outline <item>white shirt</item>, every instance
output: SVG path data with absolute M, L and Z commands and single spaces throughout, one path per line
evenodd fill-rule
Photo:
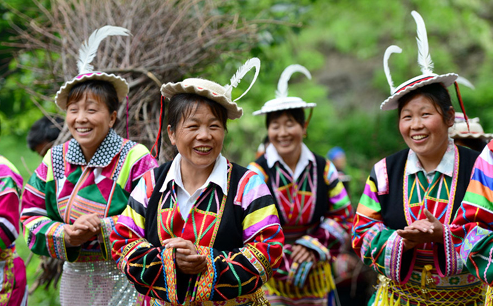
M 190 212 L 196 201 L 200 195 L 207 187 L 211 182 L 216 184 L 221 188 L 224 195 L 227 195 L 227 160 L 220 154 L 216 159 L 213 170 L 207 179 L 206 182 L 191 195 L 185 190 L 181 173 L 181 167 L 180 163 L 182 158 L 181 154 L 178 154 L 173 161 L 163 184 L 160 189 L 161 193 L 165 191 L 169 182 L 173 180 L 178 188 L 176 189 L 177 195 L 177 202 L 182 216 L 184 220 L 187 220 Z
M 285 167 L 289 174 L 293 177 L 293 181 L 297 181 L 297 180 L 307 166 L 310 161 L 314 163 L 316 162 L 314 154 L 312 153 L 304 143 L 301 144 L 302 147 L 300 157 L 297 164 L 294 173 L 294 175 L 291 169 L 284 161 L 280 156 L 272 143 L 267 148 L 265 153 L 268 167 L 272 168 L 274 164 L 278 161 Z

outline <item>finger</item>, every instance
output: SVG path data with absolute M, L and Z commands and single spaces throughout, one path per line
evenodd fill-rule
M 175 246 L 175 252 L 176 250 L 177 254 L 179 253 L 183 255 L 194 255 L 197 253 L 192 253 L 192 250 L 191 250 L 187 248 L 176 248 Z
M 307 251 L 305 252 L 299 256 L 298 262 L 300 263 L 304 262 L 308 260 L 311 254 L 311 252 L 309 251 Z
M 435 216 L 425 208 L 424 210 L 423 210 L 426 217 L 428 218 L 430 222 L 435 222 L 437 220 Z
M 178 248 L 187 249 L 189 248 L 187 242 L 183 240 L 184 241 L 175 241 L 177 240 L 169 242 L 166 246 L 166 248 L 173 248 L 177 249 Z

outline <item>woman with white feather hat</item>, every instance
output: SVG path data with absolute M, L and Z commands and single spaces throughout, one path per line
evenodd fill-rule
M 391 96 L 382 103 L 381 109 L 386 110 L 398 109 L 398 120 L 399 130 L 408 148 L 385 158 L 374 165 L 359 203 L 353 226 L 352 244 L 354 249 L 364 262 L 379 273 L 379 283 L 377 291 L 370 301 L 370 305 L 483 305 L 482 285 L 464 266 L 452 242 L 451 224 L 464 196 L 478 152 L 455 145 L 448 135 L 448 130 L 454 123 L 454 111 L 447 88 L 455 82 L 458 76 L 454 73 L 439 75 L 432 72 L 433 66 L 429 52 L 425 25 L 421 16 L 413 10 L 412 14 L 417 24 L 418 60 L 422 74 L 394 88 L 389 71 L 387 62 L 391 53 L 400 53 L 401 49 L 396 46 L 389 47 L 384 54 L 384 67 L 391 90 Z M 457 83 L 455 83 L 458 98 L 463 109 Z
M 174 159 L 145 174 L 132 194 L 127 207 L 119 219 L 111 239 L 113 243 L 113 257 L 120 268 L 140 293 L 139 304 L 144 305 L 268 305 L 261 287 L 271 276 L 280 263 L 284 239 L 274 201 L 267 187 L 260 177 L 251 171 L 227 160 L 221 153 L 227 127 L 227 119 L 241 118 L 243 111 L 236 103 L 239 98 L 231 100 L 232 90 L 249 70 L 255 67 L 256 73 L 250 86 L 242 96 L 251 88 L 259 72 L 260 62 L 256 57 L 246 62 L 231 79 L 231 84 L 223 86 L 211 81 L 197 78 L 189 78 L 177 83 L 165 83 L 161 89 L 162 95 L 169 99 L 167 132 L 172 144 L 176 146 L 178 154 Z
M 132 305 L 136 300 L 137 292 L 118 269 L 111 257 L 111 248 L 109 237 L 119 215 L 126 206 L 129 194 L 144 173 L 158 165 L 145 146 L 119 136 L 112 128 L 117 118 L 117 107 L 128 94 L 128 83 L 117 75 L 94 71 L 90 63 L 96 55 L 99 44 L 104 38 L 115 35 L 128 36 L 130 31 L 121 27 L 106 26 L 93 32 L 85 44 L 80 48 L 78 65 L 79 75 L 64 84 L 56 94 L 55 102 L 66 114 L 65 122 L 74 139 L 50 149 L 26 186 L 22 198 L 21 222 L 23 223 L 27 245 L 34 253 L 65 260 L 60 289 L 60 301 L 62 305 Z
M 335 305 L 334 285 L 330 265 L 333 256 L 337 256 L 339 249 L 349 238 L 348 234 L 352 219 L 352 210 L 346 190 L 338 179 L 337 170 L 331 162 L 309 150 L 303 142 L 309 119 L 305 121 L 304 109 L 316 107 L 316 103 L 308 103 L 297 97 L 289 97 L 287 88 L 289 79 L 293 73 L 300 72 L 311 79 L 309 71 L 301 65 L 291 65 L 284 70 L 279 80 L 276 98 L 265 103 L 261 110 L 254 112 L 254 115 L 266 114 L 266 123 L 270 145 L 266 149 L 266 153 L 247 167 L 256 172 L 267 184 L 275 198 L 285 236 L 286 242 L 283 252 L 283 262 L 274 276 L 266 285 L 266 291 L 271 305 L 331 305 Z

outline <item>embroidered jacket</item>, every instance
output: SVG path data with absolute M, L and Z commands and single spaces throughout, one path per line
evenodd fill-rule
M 283 243 L 284 239 L 275 205 L 267 187 L 255 173 L 228 161 L 227 174 L 227 195 L 223 194 L 222 189 L 212 181 L 197 199 L 185 221 L 179 210 L 174 179 L 169 181 L 162 193 L 160 189 L 166 179 L 171 161 L 157 168 L 146 173 L 132 193 L 127 207 L 119 219 L 111 238 L 113 245 L 112 254 L 119 267 L 127 276 L 141 294 L 140 298 L 142 305 L 149 302 L 156 305 L 175 305 L 181 303 L 197 305 L 239 305 L 245 303 L 262 303 L 264 294 L 260 288 L 271 276 L 280 263 Z M 181 237 L 194 243 L 198 252 L 207 257 L 207 270 L 196 275 L 183 274 L 176 268 L 173 248 L 163 248 L 161 241 L 174 237 Z
M 353 213 L 347 193 L 343 185 L 339 180 L 336 168 L 329 160 L 315 154 L 302 143 L 302 151 L 295 174 L 291 172 L 279 156 L 273 145 L 268 146 L 265 154 L 249 165 L 249 169 L 253 170 L 266 182 L 275 198 L 286 240 L 283 255 L 283 263 L 272 279 L 268 284 L 269 293 L 293 299 L 308 298 L 324 298 L 334 286 L 330 270 L 331 257 L 337 256 L 340 248 L 349 238 L 348 233 L 351 227 Z M 291 256 L 292 248 L 294 243 L 302 245 L 316 252 L 319 261 L 314 265 L 311 261 L 300 264 L 292 261 Z
M 460 257 L 470 272 L 482 281 L 490 286 L 493 286 L 493 255 L 493 203 L 493 142 L 490 142 L 483 150 L 475 163 L 471 180 L 463 200 L 456 217 L 451 227 L 452 233 L 452 238 Z
M 54 147 L 46 154 L 41 165 L 37 168 L 25 188 L 22 199 L 22 207 L 21 220 L 25 229 L 25 238 L 28 246 L 34 253 L 70 261 L 88 261 L 111 260 L 109 236 L 119 215 L 125 208 L 130 192 L 144 173 L 152 168 L 157 167 L 157 163 L 144 146 L 118 136 L 115 131 L 111 129 L 90 161 L 86 162 L 80 146 L 75 139 Z M 97 213 L 101 219 L 101 231 L 100 238 L 95 238 L 78 247 L 65 247 L 63 224 L 72 224 L 82 214 Z
M 454 248 L 450 225 L 463 197 L 470 177 L 473 163 L 478 154 L 470 149 L 455 146 L 450 140 L 447 150 L 430 182 L 426 177 L 414 152 L 407 149 L 383 159 L 374 165 L 359 203 L 353 226 L 352 245 L 354 249 L 364 262 L 388 280 L 381 282 L 381 286 L 387 286 L 391 282 L 388 297 L 400 298 L 401 304 L 409 300 L 411 305 L 419 303 L 430 303 L 434 299 L 443 300 L 443 302 L 467 305 L 481 300 L 481 289 L 477 280 L 465 270 Z M 422 212 L 423 208 L 427 208 L 444 226 L 444 243 L 424 243 L 411 250 L 404 252 L 402 239 L 395 230 L 401 229 L 417 220 L 426 218 Z
M 23 180 L 18 171 L 7 159 L 0 155 L 0 277 L 0 305 L 27 305 L 27 286 L 25 266 L 23 260 L 15 253 L 15 242 L 19 233 L 19 196 L 22 189 Z

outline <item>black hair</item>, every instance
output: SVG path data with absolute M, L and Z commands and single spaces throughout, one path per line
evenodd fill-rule
M 274 120 L 279 118 L 280 117 L 284 114 L 285 114 L 289 117 L 291 117 L 298 123 L 303 127 L 305 127 L 305 114 L 303 109 L 301 108 L 292 108 L 294 109 L 279 110 L 281 111 L 271 112 L 267 113 L 266 118 L 266 127 L 268 128 L 270 123 Z
M 442 117 L 444 123 L 447 123 L 454 118 L 450 118 L 449 111 L 452 106 L 451 99 L 447 89 L 440 83 L 433 83 L 416 89 L 408 93 L 402 97 L 398 101 L 398 115 L 400 116 L 402 110 L 405 105 L 414 98 L 419 95 L 422 95 L 427 98 L 432 102 L 439 113 L 441 113 Z
M 207 105 L 213 114 L 223 125 L 226 132 L 227 130 L 227 111 L 225 107 L 214 101 L 205 97 L 196 94 L 186 93 L 180 93 L 172 96 L 168 105 L 168 124 L 173 132 L 175 131 L 177 126 L 182 119 L 183 118 L 187 118 L 193 114 L 197 110 L 198 106 L 202 103 Z
M 34 151 L 37 146 L 43 143 L 49 143 L 55 141 L 58 137 L 60 130 L 52 121 L 53 120 L 61 126 L 64 124 L 64 119 L 55 115 L 51 121 L 48 117 L 44 116 L 33 124 L 30 129 L 27 136 L 27 142 L 30 149 Z
M 70 101 L 79 101 L 84 95 L 88 91 L 92 93 L 97 98 L 106 105 L 110 115 L 115 111 L 118 111 L 119 101 L 117 93 L 115 88 L 112 83 L 107 81 L 97 80 L 90 80 L 80 83 L 76 84 L 70 91 L 67 100 L 67 107 Z M 114 125 L 116 126 L 119 121 L 117 117 Z

